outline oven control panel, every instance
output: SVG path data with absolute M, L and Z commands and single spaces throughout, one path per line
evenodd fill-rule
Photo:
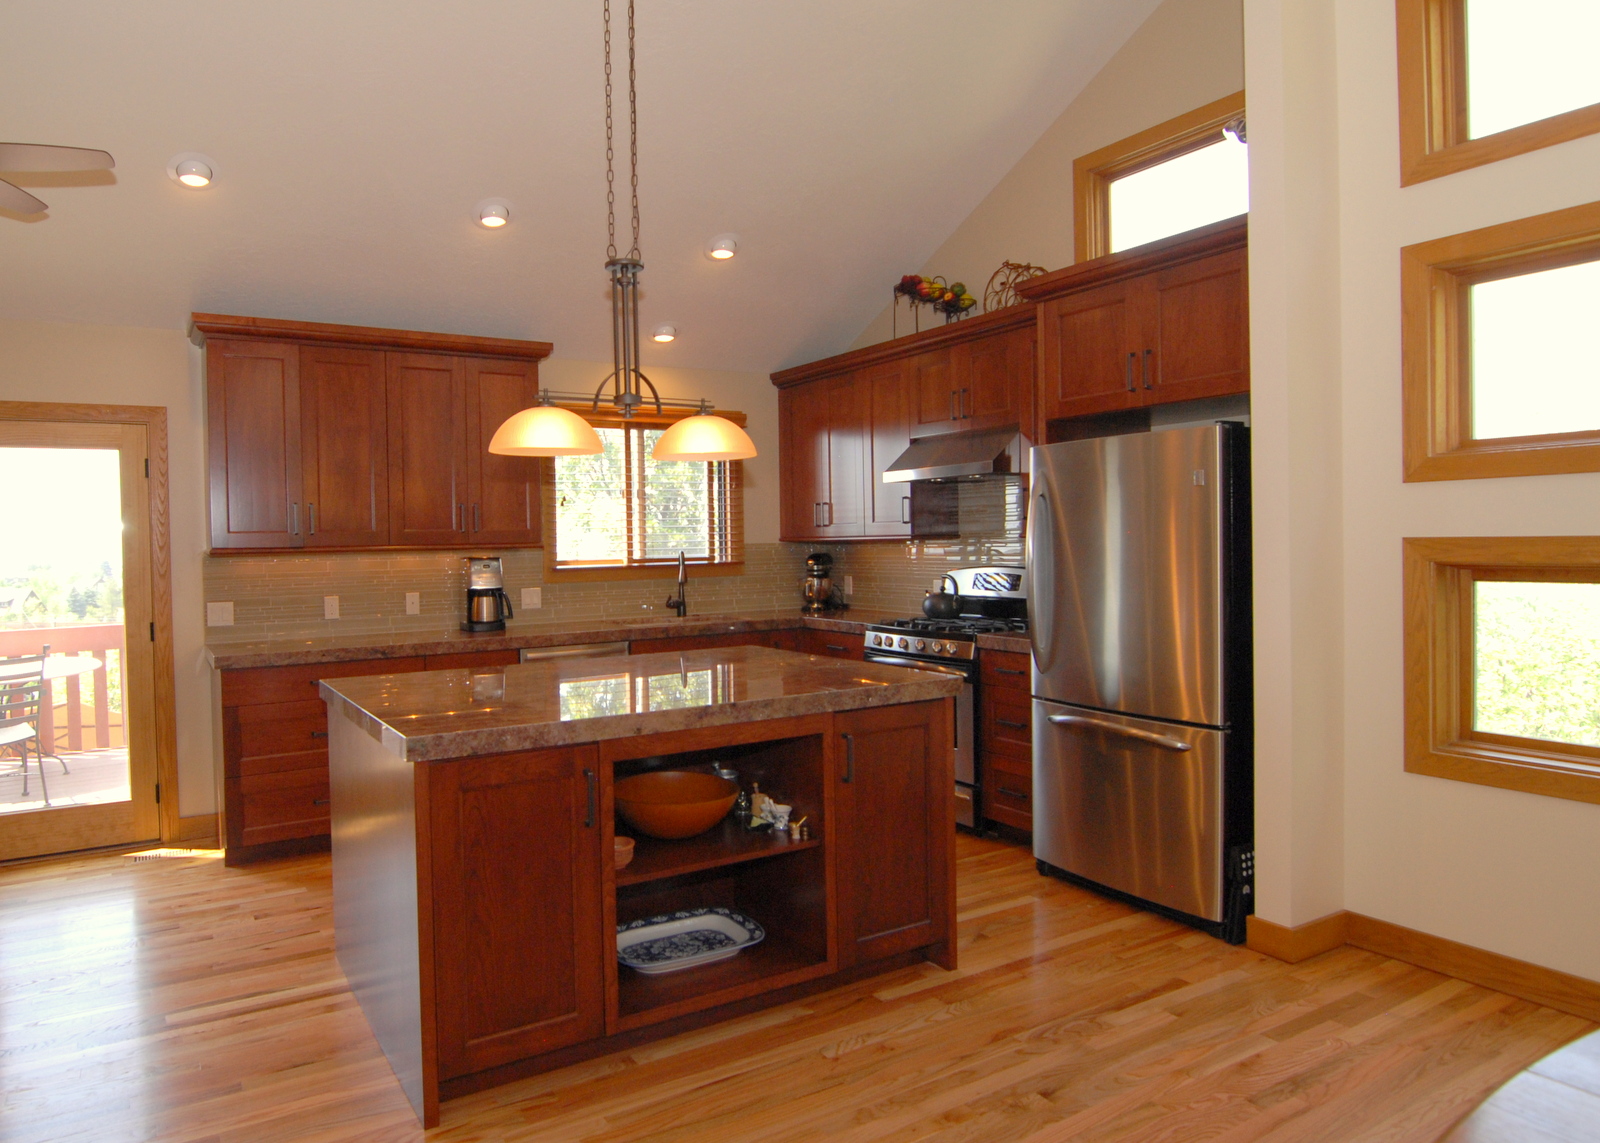
M 864 646 L 870 652 L 875 651 L 951 659 L 971 660 L 975 657 L 976 643 L 968 639 L 954 639 L 922 633 L 869 631 L 864 636 Z

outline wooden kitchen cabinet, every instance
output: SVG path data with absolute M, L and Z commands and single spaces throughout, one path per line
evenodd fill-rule
M 538 399 L 537 364 L 551 348 L 541 343 L 213 315 L 194 314 L 192 337 L 206 345 L 211 544 L 213 551 L 318 548 L 365 550 L 389 547 L 536 546 L 541 543 L 540 464 L 535 458 L 491 456 L 486 445 L 503 420 Z
M 601 1036 L 605 1030 L 605 953 L 602 924 L 601 841 L 598 750 L 590 745 L 458 760 L 421 767 L 430 818 L 433 975 L 439 1078 L 449 1079 Z
M 1013 425 L 1023 428 L 1032 423 L 1035 331 L 1028 325 L 1002 326 L 998 331 L 978 330 L 978 336 L 957 340 L 906 360 L 905 366 L 911 382 L 916 417 L 911 436 L 922 437 L 944 432 L 981 430 Z
M 1018 292 L 1038 302 L 1038 439 L 1047 437 L 1041 426 L 1052 420 L 1249 391 L 1246 241 L 1246 223 L 1236 218 L 1172 239 L 1074 266 L 1024 283 Z
M 947 850 L 943 839 L 955 830 L 949 700 L 842 712 L 834 716 L 836 838 L 840 967 L 850 967 L 927 945 L 946 929 L 954 911 L 954 882 L 949 863 L 938 859 Z M 938 944 L 927 954 L 930 961 L 953 968 L 954 949 Z
M 1029 655 L 981 648 L 978 652 L 980 697 L 977 732 L 978 761 L 982 796 L 982 814 L 986 819 L 1025 831 L 1032 831 L 1032 795 L 1031 664 Z

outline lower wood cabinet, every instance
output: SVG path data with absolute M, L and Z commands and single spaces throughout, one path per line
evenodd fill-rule
M 605 1031 L 604 954 L 602 931 L 598 751 L 589 745 L 426 765 L 431 836 L 433 938 L 436 950 L 434 980 L 439 1076 L 449 1079 L 601 1036 Z
M 954 950 L 941 942 L 954 914 L 954 885 L 949 864 L 944 858 L 955 827 L 948 703 L 922 703 L 845 712 L 834 716 L 836 835 L 840 967 L 849 967 L 933 944 L 927 959 L 953 968 Z
M 977 739 L 983 818 L 1021 830 L 1032 831 L 1032 795 L 1031 662 L 1027 654 L 979 649 L 980 688 Z

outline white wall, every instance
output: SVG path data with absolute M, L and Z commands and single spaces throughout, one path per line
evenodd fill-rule
M 199 354 L 180 331 L 42 323 L 0 322 L 0 400 L 163 406 L 168 410 L 170 519 L 180 813 L 187 816 L 212 812 L 214 804 L 209 670 L 202 660 L 204 637 L 200 560 L 206 547 L 204 423 Z
M 915 272 L 963 282 L 982 303 L 984 285 L 1003 261 L 1027 262 L 1053 270 L 1074 262 L 1072 166 L 1074 159 L 1244 88 L 1241 0 L 1166 0 L 1138 29 L 1012 169 L 923 266 L 895 272 Z M 890 339 L 892 310 L 886 306 L 854 342 L 853 348 Z M 899 313 L 899 334 L 911 332 L 911 320 L 904 305 Z M 923 314 L 923 327 L 930 325 L 930 314 Z M 894 282 L 884 281 L 885 295 Z
M 1251 251 L 1258 558 L 1258 664 L 1263 670 L 1258 796 L 1260 913 L 1272 921 L 1297 925 L 1339 907 L 1593 979 L 1600 971 L 1600 806 L 1404 773 L 1402 746 L 1402 538 L 1406 536 L 1600 534 L 1600 474 L 1404 484 L 1401 473 L 1399 248 L 1404 245 L 1595 200 L 1600 138 L 1590 137 L 1404 189 L 1399 186 L 1393 0 L 1245 0 L 1253 195 Z

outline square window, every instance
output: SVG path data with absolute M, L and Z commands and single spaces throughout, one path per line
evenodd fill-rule
M 1480 733 L 1600 748 L 1600 583 L 1580 583 L 1477 579 L 1474 585 L 1473 615 L 1474 677 L 1473 729 Z
M 1600 5 L 1591 0 L 1465 0 L 1465 39 L 1469 138 L 1476 139 L 1600 102 L 1600 70 L 1594 62 L 1595 45 L 1600 43 Z

